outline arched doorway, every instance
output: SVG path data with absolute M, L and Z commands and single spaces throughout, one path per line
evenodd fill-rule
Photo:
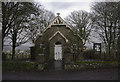
M 57 60 L 62 60 L 62 45 L 60 41 L 58 41 L 55 43 L 54 52 L 54 59 Z

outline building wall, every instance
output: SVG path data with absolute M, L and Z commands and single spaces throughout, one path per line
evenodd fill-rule
M 83 46 L 82 40 L 76 35 L 75 34 L 72 30 L 64 26 L 62 27 L 57 26 L 55 27 L 51 27 L 44 32 L 43 35 L 38 37 L 35 44 L 35 53 L 37 56 L 40 52 L 41 54 L 40 49 L 40 44 L 43 43 L 44 45 L 44 49 L 45 47 L 44 52 L 45 58 L 46 60 L 53 59 L 54 59 L 54 50 L 55 42 L 60 41 L 62 44 L 62 53 L 64 58 L 65 56 L 65 54 L 67 50 L 72 53 L 72 45 L 75 44 L 77 45 L 78 53 L 80 53 L 79 47 L 80 48 L 84 47 Z M 49 38 L 54 35 L 57 31 L 59 31 L 68 39 L 68 43 L 65 42 L 65 38 L 63 38 L 60 34 L 56 34 L 55 38 L 54 36 L 50 41 Z

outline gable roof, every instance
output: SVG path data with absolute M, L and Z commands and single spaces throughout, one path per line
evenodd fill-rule
M 71 29 L 73 28 L 65 22 L 60 16 L 56 16 L 58 17 L 54 17 L 56 18 L 54 19 L 53 20 L 43 31 L 43 33 L 48 29 L 53 27 L 50 26 L 55 25 L 66 25 L 67 29 L 68 28 L 73 32 L 75 32 Z M 77 34 L 77 35 L 82 41 L 84 44 L 84 39 Z M 61 32 L 59 33 L 64 36 Z M 37 40 L 39 37 L 36 38 L 36 39 Z M 56 33 L 57 33 L 57 32 L 56 31 Z
M 42 32 L 44 32 L 48 29 L 51 28 L 52 25 L 67 25 L 65 26 L 69 28 L 73 31 L 70 25 L 69 25 L 59 16 L 58 16 L 47 26 L 49 27 L 45 28 L 46 29 Z
M 49 39 L 50 40 L 58 34 L 59 34 L 64 38 L 67 43 L 68 41 L 68 39 L 59 31 L 55 32 Z

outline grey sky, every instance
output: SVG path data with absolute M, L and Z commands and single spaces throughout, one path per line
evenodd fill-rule
M 55 14 L 59 12 L 60 13 L 62 14 L 60 15 L 63 19 L 64 18 L 73 11 L 78 10 L 84 10 L 90 12 L 90 6 L 92 2 L 116 2 L 120 1 L 120 0 L 35 0 L 33 1 L 38 2 L 44 6 L 44 8 L 48 10 L 53 12 Z
M 84 10 L 90 12 L 90 7 L 91 3 L 93 0 L 88 1 L 88 0 L 87 1 L 83 1 L 83 2 L 80 0 L 76 0 L 72 1 L 74 0 L 64 1 L 65 0 L 56 1 L 52 0 L 48 1 L 44 0 L 46 1 L 40 0 L 36 0 L 34 1 L 38 2 L 43 5 L 44 8 L 48 10 L 53 12 L 55 14 L 58 12 L 62 14 L 60 15 L 62 18 L 66 18 L 64 17 L 69 16 L 67 15 L 74 11 L 79 10 Z

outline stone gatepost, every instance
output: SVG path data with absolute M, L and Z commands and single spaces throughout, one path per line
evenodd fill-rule
M 45 60 L 44 58 L 44 54 L 38 54 L 35 59 L 36 59 L 37 62 L 43 64 Z
M 71 63 L 73 60 L 73 56 L 71 52 L 71 49 L 69 47 L 65 48 L 65 50 L 64 55 L 65 53 L 64 58 L 64 62 L 67 63 Z

